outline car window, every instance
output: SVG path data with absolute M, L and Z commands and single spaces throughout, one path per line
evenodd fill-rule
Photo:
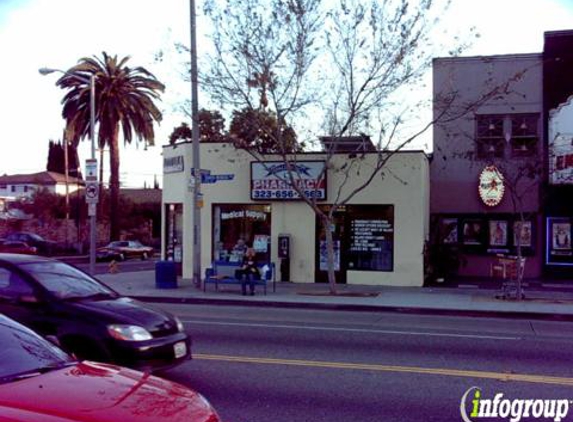
M 62 299 L 75 299 L 86 298 L 90 296 L 101 295 L 116 297 L 117 293 L 107 287 L 91 277 L 87 274 L 69 265 L 62 262 L 55 261 L 53 262 L 39 262 L 22 264 L 21 268 L 28 272 L 40 284 L 47 290 L 55 296 Z
M 56 368 L 69 363 L 73 362 L 72 358 L 50 343 L 37 335 L 30 330 L 4 317 L 0 316 L 0 342 L 1 346 L 0 351 L 0 383 L 12 381 L 15 377 L 24 375 L 34 371 L 44 371 L 49 368 Z
M 0 268 L 0 297 L 6 298 L 13 299 L 17 298 L 23 295 L 34 295 L 33 288 L 17 274 L 5 268 Z

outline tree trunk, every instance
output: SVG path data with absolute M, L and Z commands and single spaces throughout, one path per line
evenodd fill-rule
M 321 218 L 325 233 L 326 244 L 327 250 L 327 269 L 329 286 L 330 294 L 335 295 L 337 294 L 336 285 L 335 271 L 334 264 L 334 242 L 332 233 L 331 229 L 332 225 L 332 217 L 326 215 Z
M 109 146 L 110 150 L 110 213 L 109 217 L 110 225 L 110 241 L 119 240 L 120 231 L 119 224 L 119 190 L 120 186 L 119 179 L 119 170 L 120 162 L 118 140 L 119 126 L 116 126 Z

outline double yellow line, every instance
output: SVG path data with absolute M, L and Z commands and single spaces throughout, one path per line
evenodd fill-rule
M 351 363 L 320 361 L 299 360 L 291 359 L 279 359 L 207 354 L 194 354 L 193 358 L 199 360 L 207 360 L 239 363 L 278 365 L 323 368 L 356 370 L 386 372 L 405 373 L 471 378 L 489 379 L 508 382 L 508 381 L 558 385 L 565 386 L 573 386 L 573 378 L 547 376 L 483 371 L 463 370 L 439 368 L 430 368 L 407 366 Z

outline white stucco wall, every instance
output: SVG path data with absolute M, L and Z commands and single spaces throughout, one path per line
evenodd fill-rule
M 387 164 L 382 175 L 378 175 L 366 189 L 355 196 L 348 204 L 369 204 L 394 205 L 394 272 L 369 271 L 347 271 L 347 284 L 365 284 L 419 286 L 423 284 L 423 244 L 428 235 L 429 198 L 428 163 L 425 154 L 421 152 L 401 152 L 393 156 Z M 210 174 L 234 174 L 234 180 L 201 185 L 204 201 L 201 220 L 202 240 L 202 273 L 210 265 L 212 246 L 212 204 L 242 203 L 270 204 L 272 208 L 271 225 L 271 260 L 279 265 L 277 254 L 277 236 L 281 233 L 290 233 L 292 245 L 291 266 L 291 281 L 303 283 L 314 282 L 315 262 L 315 215 L 311 208 L 303 202 L 255 201 L 250 200 L 250 166 L 251 156 L 229 144 L 218 143 L 214 144 L 201 144 L 201 168 L 212 170 Z M 185 168 L 183 172 L 164 174 L 163 203 L 184 203 L 184 237 L 183 278 L 192 278 L 192 195 L 188 188 L 191 162 L 191 144 L 180 144 L 175 147 L 164 147 L 164 158 L 183 155 Z M 367 176 L 367 169 L 376 158 L 375 154 L 367 154 L 361 164 L 359 174 L 355 172 L 351 181 L 345 189 L 345 193 L 354 188 Z M 332 202 L 339 186 L 341 174 L 330 171 L 328 175 L 328 199 L 325 204 Z M 340 154 L 333 162 L 336 168 L 348 160 L 347 154 Z M 315 154 L 299 156 L 299 160 L 320 160 L 322 156 Z M 163 233 L 165 233 L 165 215 L 163 215 Z M 278 160 L 269 155 L 268 161 Z

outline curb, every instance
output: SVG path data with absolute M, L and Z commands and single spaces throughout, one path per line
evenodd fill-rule
M 398 306 L 383 306 L 348 304 L 293 302 L 267 301 L 254 301 L 231 299 L 183 298 L 147 296 L 129 296 L 135 299 L 146 302 L 155 303 L 182 304 L 235 306 L 269 307 L 287 309 L 303 309 L 332 310 L 358 312 L 397 313 L 401 314 L 424 315 L 450 316 L 484 318 L 525 319 L 552 321 L 573 321 L 573 314 L 563 314 L 522 311 L 478 310 L 451 309 Z

